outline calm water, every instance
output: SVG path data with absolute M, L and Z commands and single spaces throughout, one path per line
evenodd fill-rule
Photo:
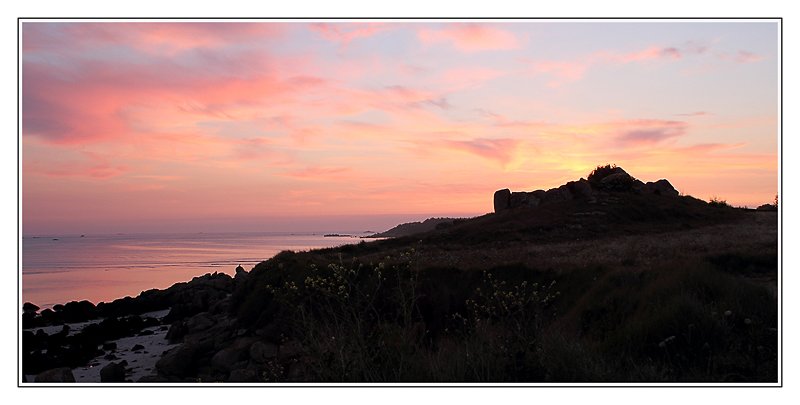
M 36 237 L 25 236 L 22 240 L 22 302 L 31 302 L 43 308 L 76 300 L 88 300 L 96 304 L 128 296 L 135 297 L 142 291 L 154 288 L 165 289 L 175 283 L 189 281 L 194 277 L 208 273 L 219 272 L 233 276 L 239 264 L 249 271 L 256 264 L 273 256 L 280 251 L 289 249 L 297 251 L 360 242 L 353 238 L 325 237 L 321 234 L 261 233 L 220 233 L 216 234 L 158 234 L 62 236 Z

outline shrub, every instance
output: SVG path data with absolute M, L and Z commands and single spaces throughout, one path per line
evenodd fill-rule
M 726 201 L 726 200 L 719 199 L 715 196 L 709 200 L 709 205 L 719 208 L 724 208 L 726 207 L 731 208 L 731 207 Z
M 614 164 L 608 164 L 604 166 L 598 166 L 588 175 L 587 180 L 594 186 L 599 185 L 601 180 L 606 177 L 617 172 L 617 166 Z

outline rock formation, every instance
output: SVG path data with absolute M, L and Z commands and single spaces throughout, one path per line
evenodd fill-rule
M 610 166 L 599 167 L 589 175 L 589 180 L 581 178 L 577 181 L 571 181 L 559 187 L 546 190 L 537 190 L 529 192 L 512 192 L 508 189 L 502 189 L 495 192 L 494 197 L 494 209 L 496 213 L 508 209 L 520 207 L 533 207 L 541 204 L 562 202 L 577 199 L 582 199 L 595 204 L 599 198 L 608 196 L 608 192 L 627 192 L 639 194 L 680 195 L 666 179 L 645 183 L 632 177 L 620 167 Z

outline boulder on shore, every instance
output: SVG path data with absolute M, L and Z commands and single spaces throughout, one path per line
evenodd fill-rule
M 101 382 L 125 382 L 125 368 L 120 364 L 111 362 L 100 370 Z
M 53 383 L 72 382 L 76 382 L 73 374 L 70 368 L 66 367 L 62 367 L 49 370 L 39 373 L 35 378 L 34 382 L 41 383 Z

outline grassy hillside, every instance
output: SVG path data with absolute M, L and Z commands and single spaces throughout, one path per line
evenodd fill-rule
M 252 269 L 248 283 L 234 294 L 230 308 L 241 326 L 285 349 L 288 354 L 260 373 L 263 381 L 522 381 L 568 382 L 648 381 L 756 382 L 777 381 L 777 214 L 712 205 L 688 196 L 642 195 L 610 192 L 604 204 L 575 200 L 526 208 L 516 208 L 468 220 L 456 220 L 453 226 L 415 235 L 300 253 L 284 252 Z

